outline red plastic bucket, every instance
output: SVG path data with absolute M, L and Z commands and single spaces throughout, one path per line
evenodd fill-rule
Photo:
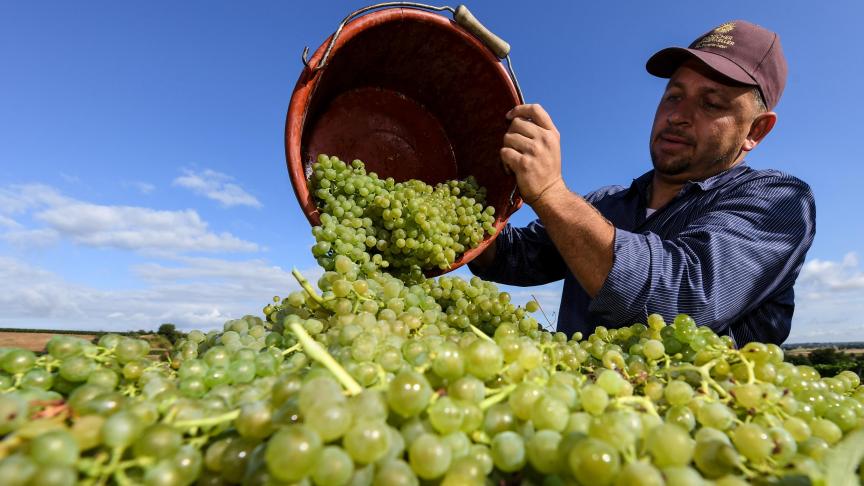
M 489 47 L 462 26 L 475 22 L 474 33 L 499 43 L 489 43 L 504 58 L 510 47 L 487 31 L 462 7 L 453 11 L 460 23 L 418 8 L 390 8 L 364 13 L 381 5 L 354 12 L 315 52 L 306 64 L 294 89 L 287 116 L 285 132 L 287 166 L 297 199 L 311 224 L 320 225 L 318 209 L 307 185 L 311 165 L 321 152 L 345 160 L 361 159 L 369 170 L 398 181 L 414 178 L 431 184 L 472 175 L 487 189 L 487 204 L 495 208 L 496 236 L 511 214 L 522 205 L 513 177 L 504 173 L 498 156 L 508 125 L 504 114 L 520 102 L 518 85 Z M 452 265 L 451 271 L 475 258 L 495 239 L 489 235 L 478 247 L 466 252 Z M 430 270 L 429 275 L 444 273 Z

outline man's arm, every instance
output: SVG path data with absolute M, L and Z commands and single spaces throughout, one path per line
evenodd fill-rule
M 531 206 L 543 222 L 549 237 L 556 247 L 567 267 L 590 296 L 594 297 L 603 285 L 612 266 L 614 255 L 615 228 L 590 204 L 581 197 L 567 190 L 561 175 L 560 136 L 548 114 L 538 105 L 519 105 L 506 115 L 512 120 L 510 129 L 505 136 L 501 156 L 506 168 L 515 174 L 519 188 L 525 202 Z
M 491 250 L 487 250 L 468 265 L 473 273 L 487 280 L 510 285 L 525 286 L 540 285 L 562 279 L 566 276 L 566 267 L 543 225 L 538 219 L 527 226 L 519 229 L 508 224 L 495 239 Z

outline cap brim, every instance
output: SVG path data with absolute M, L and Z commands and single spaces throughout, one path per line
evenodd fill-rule
M 732 61 L 718 54 L 692 49 L 677 47 L 670 47 L 659 51 L 649 58 L 646 64 L 646 70 L 651 74 L 663 78 L 670 78 L 681 64 L 690 59 L 696 58 L 708 67 L 722 76 L 739 83 L 747 85 L 757 86 L 758 84 L 745 70 Z

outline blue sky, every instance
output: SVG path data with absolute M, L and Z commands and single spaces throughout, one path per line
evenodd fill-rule
M 284 161 L 283 134 L 286 109 L 302 66 L 299 59 L 304 44 L 316 49 L 345 15 L 365 2 L 150 2 L 0 2 L 0 327 L 52 327 L 110 329 L 151 328 L 170 321 L 186 329 L 219 326 L 225 319 L 258 312 L 269 297 L 295 288 L 288 271 L 295 266 L 314 276 L 316 267 L 308 251 L 312 238 L 291 190 Z M 562 133 L 565 181 L 580 194 L 606 184 L 624 184 L 650 168 L 647 145 L 652 116 L 664 83 L 644 72 L 644 63 L 656 49 L 683 44 L 726 20 L 745 18 L 779 32 L 791 69 L 776 129 L 747 161 L 754 167 L 773 167 L 794 174 L 812 185 L 817 201 L 817 235 L 798 284 L 797 310 L 790 341 L 864 341 L 864 208 L 859 187 L 864 175 L 864 129 L 859 118 L 864 109 L 860 88 L 864 72 L 864 43 L 859 34 L 864 5 L 853 0 L 816 5 L 811 2 L 546 2 L 540 3 L 479 1 L 468 4 L 477 17 L 512 45 L 512 57 L 527 100 L 545 105 Z M 537 294 L 549 314 L 557 308 L 559 284 L 536 289 L 514 289 L 518 301 Z M 534 217 L 526 207 L 511 219 L 523 225 Z

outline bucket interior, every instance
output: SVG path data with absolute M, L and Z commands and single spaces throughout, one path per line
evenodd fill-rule
M 360 23 L 347 37 L 348 28 L 341 34 L 348 38 L 332 52 L 309 99 L 301 144 L 305 173 L 321 152 L 345 160 L 362 159 L 368 170 L 399 181 L 415 178 L 431 184 L 454 178 L 464 178 L 472 174 L 487 190 L 487 203 L 501 213 L 508 207 L 515 181 L 501 169 L 499 151 L 508 126 L 504 114 L 516 104 L 515 93 L 499 61 L 475 39 L 451 22 L 432 14 L 416 16 L 386 16 L 375 20 L 372 14 L 354 21 Z

